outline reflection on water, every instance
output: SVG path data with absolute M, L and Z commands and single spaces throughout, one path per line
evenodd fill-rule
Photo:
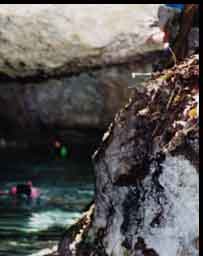
M 32 202 L 21 201 L 17 201 L 7 196 L 0 196 L 0 256 L 14 256 L 18 255 L 22 256 L 26 255 L 38 256 L 46 254 L 47 250 L 57 244 L 65 228 L 70 225 L 79 218 L 84 208 L 92 200 L 94 192 L 93 189 L 93 182 L 92 167 L 90 161 L 81 160 L 77 161 L 73 160 L 51 162 L 47 161 L 29 162 L 16 161 L 4 162 L 0 161 L 0 190 L 7 190 L 13 185 L 31 180 L 35 186 L 39 187 L 41 191 L 41 195 L 40 199 Z

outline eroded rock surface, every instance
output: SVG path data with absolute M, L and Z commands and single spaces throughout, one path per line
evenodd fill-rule
M 89 223 L 89 230 L 79 243 L 75 244 L 75 238 L 79 232 L 77 224 L 72 227 L 71 235 L 65 236 L 59 247 L 59 255 L 64 256 L 80 255 L 131 256 L 198 256 L 197 244 L 199 233 L 199 193 L 198 189 L 199 181 L 198 167 L 199 159 L 199 134 L 198 130 L 199 116 L 199 105 L 198 101 L 199 93 L 198 85 L 199 73 L 198 55 L 190 58 L 171 69 L 155 75 L 153 79 L 147 83 L 147 87 L 140 90 L 135 89 L 134 94 L 125 108 L 120 111 L 104 136 L 103 142 L 94 155 L 96 182 L 95 209 L 94 214 Z

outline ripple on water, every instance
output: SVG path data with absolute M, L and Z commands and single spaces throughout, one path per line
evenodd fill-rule
M 67 211 L 63 211 L 59 209 L 51 209 L 53 210 L 49 210 L 38 213 L 33 213 L 29 220 L 28 227 L 30 231 L 40 231 L 45 230 L 52 226 L 52 225 L 56 223 L 58 226 L 65 227 L 69 225 L 72 225 L 81 215 L 81 214 L 77 212 L 67 213 Z

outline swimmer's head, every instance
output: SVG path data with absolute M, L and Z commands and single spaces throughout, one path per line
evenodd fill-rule
M 28 181 L 27 184 L 30 188 L 31 187 L 33 186 L 32 181 Z
M 12 195 L 16 195 L 17 191 L 17 188 L 15 186 L 11 188 L 10 193 Z

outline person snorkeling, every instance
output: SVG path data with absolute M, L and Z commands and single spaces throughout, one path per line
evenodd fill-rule
M 3 195 L 9 195 L 15 197 L 20 197 L 25 196 L 29 199 L 34 199 L 32 200 L 39 198 L 40 194 L 40 190 L 38 188 L 34 187 L 31 181 L 29 181 L 25 184 L 18 184 L 15 186 L 11 187 L 9 191 L 8 192 L 2 191 L 0 191 L 0 196 Z

